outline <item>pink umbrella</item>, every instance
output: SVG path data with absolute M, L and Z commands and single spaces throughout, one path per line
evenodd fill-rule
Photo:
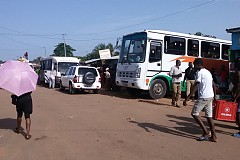
M 36 89 L 36 85 L 38 78 L 38 76 L 34 70 L 30 67 L 28 63 L 17 61 L 7 61 L 1 66 L 0 67 L 0 88 L 1 88 L 5 89 L 18 96 L 28 92 L 33 91 Z

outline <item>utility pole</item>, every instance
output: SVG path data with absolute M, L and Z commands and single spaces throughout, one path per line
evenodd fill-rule
M 65 56 L 66 58 L 66 49 L 65 38 L 66 34 L 62 34 L 63 36 L 64 46 L 64 50 Z
M 45 52 L 45 58 L 46 56 L 46 49 L 47 48 L 43 47 Z

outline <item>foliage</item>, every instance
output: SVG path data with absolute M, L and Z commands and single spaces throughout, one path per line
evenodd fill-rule
M 33 58 L 33 63 L 40 64 L 40 59 L 43 57 L 38 57 L 34 59 Z
M 55 53 L 51 56 L 65 56 L 64 47 L 64 43 L 60 43 L 56 46 L 54 47 L 56 47 L 53 52 Z M 73 53 L 75 51 L 77 51 L 71 47 L 71 46 L 66 44 L 65 47 L 66 45 L 66 56 L 69 57 L 73 57 L 74 56 Z
M 85 62 L 87 59 L 87 57 L 85 56 L 74 56 L 77 57 L 79 59 L 80 59 L 81 62 Z
M 99 54 L 99 50 L 110 49 L 110 53 L 112 53 L 114 49 L 113 50 L 113 45 L 110 43 L 106 45 L 103 43 L 101 43 L 96 46 L 95 47 L 92 51 L 92 52 L 87 54 L 86 56 L 80 57 L 81 61 L 84 61 L 94 59 L 100 58 Z
M 100 58 L 99 54 L 99 50 L 108 49 L 110 49 L 110 52 L 112 55 L 113 56 L 119 55 L 119 50 L 120 52 L 121 45 L 118 45 L 118 42 L 114 48 L 113 45 L 114 44 L 108 43 L 107 45 L 103 43 L 101 43 L 94 47 L 94 49 L 89 53 L 88 53 L 84 56 L 75 56 L 81 60 L 81 62 L 84 62 L 88 60 Z M 54 54 L 50 56 L 65 56 L 64 51 L 64 43 L 59 43 L 54 50 Z M 68 57 L 72 57 L 74 56 L 73 53 L 71 52 L 76 51 L 70 45 L 66 45 L 66 54 Z M 37 57 L 37 58 L 33 60 L 34 62 L 39 64 L 41 57 Z
M 121 38 L 117 38 L 117 40 L 116 44 L 112 53 L 112 56 L 118 56 L 120 52 L 121 48 L 121 46 L 122 38 L 120 37 Z
M 208 35 L 206 35 L 201 32 L 197 32 L 193 35 L 201 36 L 205 37 L 216 38 L 216 36 Z

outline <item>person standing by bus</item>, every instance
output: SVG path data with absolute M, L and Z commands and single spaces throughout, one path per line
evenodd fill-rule
M 200 141 L 209 140 L 213 142 L 217 142 L 218 140 L 216 136 L 215 128 L 214 123 L 212 118 L 213 114 L 213 109 L 212 104 L 214 99 L 215 102 L 216 90 L 215 85 L 213 81 L 213 78 L 211 74 L 208 70 L 203 67 L 203 60 L 200 58 L 196 58 L 194 61 L 194 67 L 197 72 L 196 73 L 196 78 L 194 86 L 194 88 L 191 92 L 186 98 L 183 102 L 185 104 L 197 89 L 198 91 L 198 98 L 193 107 L 192 110 L 191 114 L 194 119 L 199 125 L 203 131 L 203 134 L 196 140 Z M 207 129 L 204 125 L 199 115 L 199 114 L 204 108 L 205 115 L 207 119 L 211 132 L 210 134 Z
M 53 71 L 50 71 L 49 82 L 49 88 L 55 88 L 55 75 L 56 71 L 55 70 L 51 70 Z
M 187 96 L 189 95 L 191 90 L 192 90 L 195 82 L 195 71 L 193 67 L 193 63 L 191 62 L 190 61 L 188 65 L 189 67 L 185 70 L 185 74 L 183 82 L 183 87 L 184 85 L 185 79 L 186 81 L 186 96 Z M 191 98 L 194 100 L 194 98 L 195 94 L 193 94 Z
M 221 87 L 226 88 L 228 84 L 228 72 L 225 65 L 222 65 L 222 66 L 219 73 L 220 85 Z
M 111 74 L 108 67 L 106 68 L 104 74 L 105 72 L 106 86 L 106 90 L 111 90 L 111 84 L 110 77 L 111 79 Z
M 239 132 L 233 134 L 234 137 L 240 138 L 240 66 L 237 66 L 237 70 L 235 72 L 233 79 L 233 86 L 234 84 L 233 91 L 233 101 L 237 103 L 238 103 L 238 107 L 236 117 L 236 124 L 238 125 L 239 131 Z
M 182 71 L 180 67 L 181 66 L 181 62 L 180 60 L 176 60 L 176 65 L 172 66 L 170 71 L 169 74 L 172 78 L 173 91 L 172 100 L 172 106 L 175 106 L 180 108 L 180 104 L 181 92 L 181 83 Z

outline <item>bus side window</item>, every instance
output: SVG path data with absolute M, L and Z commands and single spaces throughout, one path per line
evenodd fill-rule
M 189 39 L 188 42 L 188 56 L 191 56 L 198 57 L 199 53 L 199 42 L 197 40 L 193 40 Z
M 182 38 L 170 36 L 165 36 L 164 40 L 165 44 L 165 54 L 181 55 L 185 55 L 185 45 L 186 41 L 185 43 L 185 38 Z
M 153 43 L 151 43 L 150 47 L 149 62 L 151 63 L 160 61 L 162 57 L 162 47 L 161 43 L 157 42 Z
M 57 70 L 57 63 L 54 63 L 54 67 L 53 70 Z
M 220 45 L 219 43 L 205 42 L 203 40 L 202 45 L 202 57 L 207 58 L 219 59 L 220 57 Z
M 230 45 L 227 45 L 223 44 L 222 47 L 222 54 L 221 52 L 222 56 L 222 59 L 226 60 L 230 59 L 228 57 L 228 50 L 230 49 Z

